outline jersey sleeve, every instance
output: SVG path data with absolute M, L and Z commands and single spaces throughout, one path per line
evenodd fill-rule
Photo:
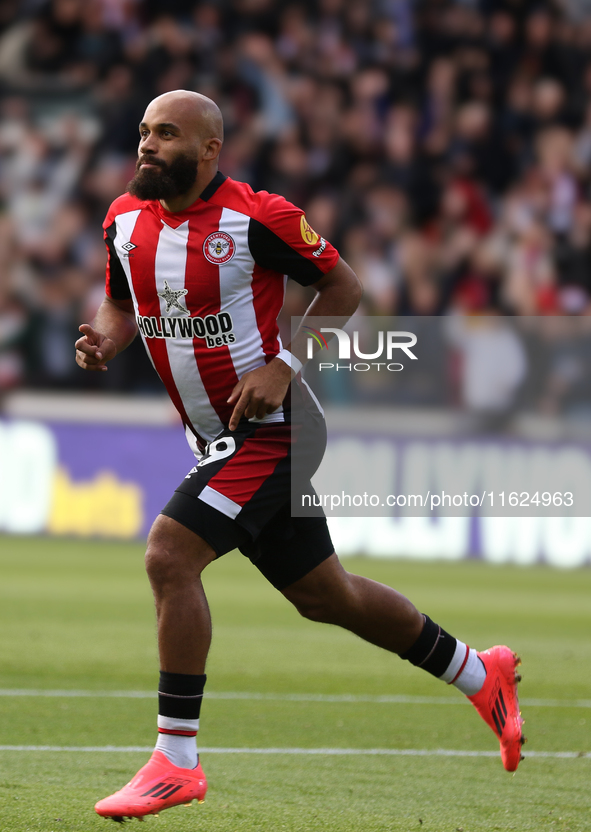
M 125 300 L 131 298 L 131 293 L 127 277 L 124 270 L 115 248 L 114 241 L 116 234 L 116 227 L 115 218 L 111 207 L 103 225 L 105 242 L 107 250 L 106 279 L 106 295 L 114 300 Z
M 255 262 L 262 266 L 287 275 L 302 285 L 312 285 L 336 265 L 339 259 L 339 253 L 331 244 L 315 232 L 307 222 L 304 212 L 278 195 L 264 194 L 259 207 L 249 224 L 249 247 Z

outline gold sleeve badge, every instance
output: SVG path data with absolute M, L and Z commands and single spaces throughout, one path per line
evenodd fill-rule
M 300 220 L 300 229 L 302 238 L 305 243 L 311 246 L 315 245 L 319 242 L 320 238 L 318 234 L 314 231 L 307 221 L 305 216 L 303 213 Z

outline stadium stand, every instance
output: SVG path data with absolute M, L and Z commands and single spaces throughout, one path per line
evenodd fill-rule
M 99 228 L 110 201 L 122 192 L 133 173 L 138 120 L 152 96 L 177 88 L 197 89 L 220 103 L 228 130 L 221 165 L 226 174 L 283 195 L 305 208 L 311 225 L 335 243 L 360 276 L 365 288 L 363 312 L 376 315 L 505 314 L 515 316 L 567 316 L 581 319 L 570 347 L 551 327 L 543 338 L 551 350 L 558 342 L 570 361 L 547 362 L 559 379 L 548 378 L 538 406 L 559 409 L 572 399 L 588 401 L 591 380 L 571 369 L 590 344 L 586 317 L 591 310 L 591 4 L 580 0 L 454 0 L 321 0 L 317 2 L 278 2 L 274 0 L 170 1 L 164 7 L 155 0 L 15 0 L 1 4 L 0 22 L 0 392 L 22 388 L 66 390 L 103 389 L 149 393 L 161 389 L 138 344 L 105 374 L 81 373 L 72 358 L 78 322 L 91 317 L 103 294 L 104 250 Z M 291 283 L 285 314 L 300 314 L 307 304 L 306 290 Z

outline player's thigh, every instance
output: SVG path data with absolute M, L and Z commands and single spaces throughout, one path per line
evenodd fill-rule
M 259 536 L 248 547 L 240 547 L 243 554 L 249 557 L 252 562 L 274 587 L 285 594 L 285 588 L 297 583 L 334 555 L 334 548 L 324 516 L 312 517 L 291 517 L 291 505 L 287 502 L 265 527 Z
M 244 419 L 235 432 L 224 431 L 208 445 L 205 456 L 185 477 L 162 512 L 205 542 L 218 557 L 236 548 L 249 557 L 274 586 L 280 589 L 304 576 L 334 551 L 322 509 L 317 509 L 315 517 L 291 519 L 290 504 L 292 488 L 292 430 L 288 424 L 253 424 Z M 310 426 L 308 433 L 323 433 L 324 427 L 322 422 Z M 312 489 L 308 479 L 306 489 Z

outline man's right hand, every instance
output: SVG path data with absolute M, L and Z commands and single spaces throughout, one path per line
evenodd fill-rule
M 105 363 L 117 355 L 117 348 L 114 341 L 98 332 L 88 324 L 83 324 L 79 327 L 79 331 L 83 333 L 83 337 L 77 340 L 75 344 L 76 352 L 76 363 L 82 368 L 86 370 L 97 371 L 105 371 L 108 369 Z

